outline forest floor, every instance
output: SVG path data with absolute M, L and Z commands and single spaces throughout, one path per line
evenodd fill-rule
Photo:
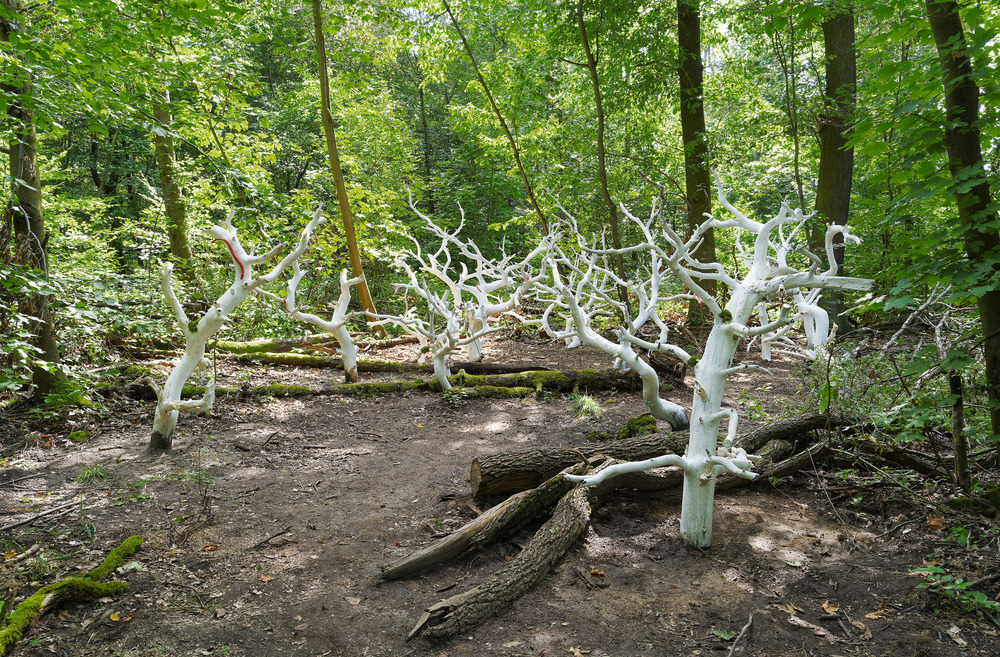
M 65 511 L 1 533 L 8 556 L 40 543 L 42 557 L 4 566 L 0 582 L 15 602 L 43 585 L 93 568 L 126 537 L 138 533 L 146 543 L 117 577 L 130 585 L 123 596 L 69 604 L 39 619 L 11 654 L 79 656 L 446 656 L 823 655 L 996 655 L 1000 637 L 989 620 L 950 607 L 916 586 L 922 579 L 908 573 L 929 560 L 978 559 L 981 574 L 1000 563 L 996 536 L 977 553 L 948 539 L 952 519 L 928 523 L 934 490 L 921 488 L 927 499 L 888 486 L 863 489 L 830 468 L 718 495 L 712 549 L 685 549 L 678 534 L 679 504 L 623 492 L 598 512 L 584 538 L 541 583 L 502 614 L 466 635 L 440 644 L 406 637 L 426 607 L 477 584 L 520 549 L 530 532 L 408 579 L 377 584 L 381 566 L 460 526 L 486 506 L 471 497 L 468 480 L 472 458 L 515 448 L 580 445 L 594 429 L 612 431 L 645 410 L 637 393 L 596 393 L 606 412 L 598 418 L 574 418 L 571 399 L 559 394 L 527 399 L 473 399 L 452 405 L 439 394 L 416 392 L 376 396 L 218 399 L 211 417 L 182 416 L 174 449 L 165 455 L 147 452 L 153 403 L 109 398 L 104 414 L 42 419 L 8 414 L 0 419 L 0 443 L 10 445 L 34 428 L 34 443 L 6 455 L 0 475 L 0 526 L 76 500 Z M 743 411 L 741 432 L 769 417 L 796 415 L 807 401 L 796 364 L 776 362 L 773 376 L 755 372 L 731 383 L 727 402 Z M 558 369 L 608 366 L 607 356 L 528 338 L 499 337 L 486 344 L 487 361 L 537 363 Z M 341 381 L 337 370 L 244 365 L 219 359 L 219 385 L 276 381 L 321 384 Z M 89 427 L 92 437 L 82 444 L 65 439 L 69 431 Z M 405 346 L 367 357 L 413 359 Z M 81 483 L 101 466 L 108 476 Z M 752 627 L 731 648 L 752 614 Z M 679 391 L 676 400 L 687 405 L 690 391 Z M 384 380 L 391 375 L 362 375 L 364 380 Z

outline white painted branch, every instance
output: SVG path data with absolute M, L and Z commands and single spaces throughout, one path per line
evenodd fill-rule
M 232 224 L 233 211 L 228 214 L 222 226 L 213 226 L 209 232 L 226 245 L 236 267 L 233 283 L 196 323 L 189 320 L 173 291 L 171 283 L 172 265 L 165 262 L 160 283 L 164 294 L 180 325 L 185 339 L 185 351 L 161 389 L 155 388 L 158 399 L 150 443 L 153 448 L 168 449 L 171 445 L 179 410 L 211 411 L 214 401 L 214 380 L 206 388 L 206 393 L 202 400 L 181 401 L 182 387 L 194 372 L 204 363 L 207 342 L 221 329 L 230 313 L 257 287 L 276 278 L 304 253 L 313 230 L 322 220 L 321 208 L 317 210 L 304 229 L 298 245 L 267 274 L 253 277 L 253 265 L 265 263 L 279 253 L 282 247 L 276 247 L 262 256 L 252 256 L 245 251 Z
M 256 288 L 256 292 L 269 297 L 281 303 L 285 311 L 294 319 L 312 324 L 326 331 L 334 336 L 340 347 L 345 378 L 348 382 L 358 382 L 357 356 L 358 350 L 346 326 L 350 314 L 348 310 L 351 298 L 351 288 L 364 280 L 364 276 L 348 278 L 348 270 L 342 270 L 340 280 L 340 294 L 330 319 L 324 319 L 314 314 L 305 312 L 298 308 L 296 302 L 296 293 L 298 285 L 305 274 L 296 260 L 293 264 L 293 275 L 286 285 L 286 295 L 284 299 L 261 288 Z

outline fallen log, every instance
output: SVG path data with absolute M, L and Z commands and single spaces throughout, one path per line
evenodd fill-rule
M 81 576 L 66 578 L 41 588 L 22 602 L 0 621 L 0 655 L 6 655 L 20 639 L 25 631 L 39 618 L 64 602 L 71 600 L 87 600 L 117 595 L 126 591 L 129 585 L 120 581 L 99 582 L 105 577 L 124 564 L 125 560 L 136 552 L 143 542 L 140 536 L 132 536 L 110 552 L 101 565 Z
M 420 549 L 384 567 L 380 579 L 387 580 L 397 579 L 445 561 L 468 551 L 480 548 L 516 531 L 526 523 L 547 512 L 575 485 L 561 476 L 568 473 L 579 474 L 587 470 L 583 464 L 574 467 L 570 467 L 534 489 L 522 491 L 490 509 L 455 532 Z
M 570 465 L 580 462 L 582 457 L 590 458 L 600 454 L 623 461 L 643 460 L 669 453 L 682 453 L 688 440 L 685 434 L 656 433 L 636 436 L 617 441 L 560 448 L 520 450 L 475 458 L 469 471 L 473 497 L 522 491 L 539 485 Z
M 592 499 L 597 494 L 592 490 L 576 488 L 560 499 L 552 516 L 536 533 L 521 552 L 505 566 L 474 588 L 433 605 L 426 610 L 407 637 L 411 639 L 421 634 L 429 639 L 445 639 L 475 628 L 505 609 L 538 583 L 561 557 L 582 535 L 589 523 L 593 507 Z
M 580 459 L 580 455 L 589 458 L 599 454 L 624 461 L 638 461 L 670 453 L 683 453 L 687 444 L 687 433 L 651 434 L 597 444 L 589 444 L 560 448 L 519 450 L 474 458 L 470 468 L 470 480 L 473 497 L 516 492 L 534 487 Z M 779 441 L 783 446 L 780 459 L 792 452 L 792 441 L 801 441 L 811 431 L 837 428 L 854 424 L 854 419 L 848 416 L 811 413 L 769 423 L 737 439 L 736 444 L 751 453 L 757 453 L 768 443 Z M 619 434 L 628 435 L 631 424 L 639 425 L 646 416 L 629 420 Z
M 661 468 L 624 474 L 589 488 L 573 488 L 561 498 L 552 515 L 518 555 L 479 586 L 427 607 L 408 637 L 422 636 L 433 640 L 446 638 L 469 631 L 507 608 L 525 592 L 537 584 L 576 542 L 588 525 L 592 514 L 615 490 L 629 489 L 656 494 L 657 498 L 680 499 L 683 474 L 678 468 Z M 535 489 L 522 492 L 490 511 L 488 519 L 472 521 L 475 527 L 453 539 L 446 537 L 387 567 L 385 572 L 401 577 L 499 539 L 534 516 L 544 515 L 549 503 L 526 510 L 524 501 L 543 488 L 551 494 L 565 489 L 566 468 Z M 767 425 L 741 438 L 742 443 L 753 447 L 761 457 L 755 468 L 760 475 L 756 481 L 766 483 L 817 466 L 831 449 L 827 439 L 793 455 L 793 441 L 813 430 L 832 427 L 829 417 L 811 414 Z M 751 484 L 751 480 L 722 473 L 715 484 L 718 492 Z M 620 462 L 600 454 L 592 457 L 601 469 Z M 635 437 L 639 439 L 665 439 L 667 434 L 654 434 Z M 505 524 L 503 519 L 514 515 L 518 521 Z M 848 424 L 848 418 L 838 418 L 836 424 Z M 682 436 L 670 435 L 676 442 Z M 612 447 L 614 442 L 600 447 Z
M 259 363 L 324 368 L 342 368 L 342 360 L 335 356 L 311 354 L 263 352 L 265 353 L 249 353 L 238 355 L 237 361 L 243 363 Z M 397 361 L 377 359 L 357 359 L 357 368 L 359 372 L 382 372 L 433 374 L 432 363 L 420 363 L 408 361 Z M 509 364 L 461 361 L 452 363 L 452 369 L 456 371 L 464 370 L 471 374 L 505 374 L 535 371 L 552 371 L 534 364 L 527 364 L 507 363 Z
M 679 485 L 682 477 L 680 471 L 660 470 L 627 474 L 608 480 L 597 486 L 586 488 L 571 488 L 559 501 L 551 515 L 520 552 L 504 566 L 478 586 L 428 607 L 409 634 L 408 639 L 420 636 L 433 640 L 445 639 L 471 630 L 506 609 L 522 595 L 540 582 L 551 569 L 579 539 L 588 526 L 593 512 L 601 506 L 616 488 L 635 486 L 649 491 Z M 559 486 L 565 471 L 548 480 L 545 485 Z M 596 471 L 620 462 L 612 458 L 601 462 Z
M 287 338 L 261 339 L 243 342 L 238 342 L 219 340 L 213 343 L 214 348 L 228 353 L 239 354 L 246 354 L 266 352 L 280 353 L 311 345 L 337 344 L 336 338 L 328 333 L 316 335 Z

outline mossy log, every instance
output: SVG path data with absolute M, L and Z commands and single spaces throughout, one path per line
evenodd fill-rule
M 276 353 L 287 352 L 293 349 L 314 345 L 338 344 L 336 339 L 333 335 L 324 333 L 316 335 L 289 338 L 261 339 L 243 342 L 236 342 L 220 340 L 212 342 L 212 346 L 220 351 L 235 354 L 251 354 L 269 352 Z
M 333 356 L 314 354 L 284 353 L 251 353 L 238 355 L 237 361 L 244 363 L 258 363 L 342 369 L 342 359 Z M 548 368 L 540 368 L 537 364 L 527 363 L 499 363 L 460 361 L 452 363 L 452 370 L 457 371 L 464 370 L 471 374 L 507 374 L 534 371 L 549 371 Z M 377 359 L 358 359 L 357 366 L 359 372 L 368 372 L 383 373 L 387 372 L 429 374 L 434 373 L 433 364 L 407 361 L 397 361 Z
M 125 560 L 133 555 L 142 544 L 142 537 L 132 536 L 110 552 L 101 565 L 80 577 L 67 578 L 41 588 L 18 605 L 0 624 L 0 656 L 6 655 L 20 639 L 36 618 L 50 611 L 64 602 L 71 600 L 80 601 L 121 594 L 128 589 L 128 584 L 118 581 L 98 582 L 103 578 L 124 564 Z
M 462 371 L 448 378 L 454 387 L 474 389 L 465 396 L 472 397 L 522 397 L 544 390 L 571 392 L 578 389 L 594 391 L 613 388 L 632 389 L 640 381 L 635 377 L 612 370 L 573 370 L 564 372 L 541 370 L 534 370 L 504 375 L 476 375 Z M 432 378 L 383 382 L 365 382 L 333 385 L 316 388 L 291 384 L 275 383 L 250 387 L 215 387 L 216 399 L 232 396 L 295 397 L 315 395 L 377 395 L 419 390 L 440 392 L 440 385 Z M 124 385 L 96 387 L 94 392 L 105 397 L 120 393 L 132 399 L 156 401 L 155 393 L 146 383 L 136 382 Z M 201 397 L 205 392 L 204 386 L 184 385 L 181 398 Z
M 567 467 L 580 461 L 580 455 L 590 458 L 600 454 L 624 461 L 644 460 L 665 454 L 683 452 L 688 438 L 685 434 L 654 433 L 635 436 L 622 440 L 597 444 L 587 444 L 563 448 L 527 449 L 474 458 L 469 471 L 473 497 L 522 491 L 537 486 Z

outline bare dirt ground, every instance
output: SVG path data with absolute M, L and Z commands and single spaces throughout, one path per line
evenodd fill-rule
M 152 403 L 110 399 L 103 419 L 80 417 L 50 426 L 31 446 L 9 456 L 0 475 L 0 526 L 76 499 L 67 511 L 0 534 L 8 553 L 40 543 L 44 557 L 3 567 L 4 588 L 18 601 L 37 587 L 94 567 L 126 537 L 139 533 L 146 542 L 120 577 L 131 589 L 119 597 L 70 604 L 38 621 L 11 655 L 28 655 L 431 656 L 540 656 L 725 655 L 752 614 L 754 624 L 735 646 L 737 655 L 995 655 L 1000 652 L 996 625 L 937 605 L 907 573 L 932 553 L 942 554 L 945 534 L 926 523 L 927 509 L 919 499 L 876 499 L 837 508 L 834 478 L 821 472 L 718 496 L 713 547 L 703 552 L 684 548 L 678 534 L 679 504 L 625 494 L 599 511 L 585 537 L 539 586 L 481 628 L 443 644 L 405 638 L 425 607 L 476 584 L 517 551 L 528 534 L 406 580 L 377 584 L 381 566 L 462 525 L 483 503 L 471 500 L 467 475 L 472 458 L 513 448 L 580 444 L 593 429 L 614 430 L 644 409 L 637 393 L 597 394 L 607 412 L 598 419 L 572 417 L 571 401 L 560 395 L 521 400 L 474 400 L 451 406 L 439 394 L 415 393 L 369 397 L 316 396 L 293 399 L 219 399 L 211 417 L 182 416 L 175 449 L 166 455 L 147 452 Z M 795 365 L 778 363 L 774 378 L 757 373 L 732 384 L 729 402 L 743 409 L 744 420 L 797 413 L 804 402 Z M 606 356 L 530 339 L 497 338 L 486 346 L 489 361 L 532 362 L 560 368 L 609 366 Z M 340 382 L 338 371 L 243 366 L 220 360 L 220 385 L 251 381 Z M 28 430 L 29 417 L 6 417 L 3 438 Z M 69 430 L 89 425 L 93 436 L 81 445 L 64 439 Z M 108 477 L 80 484 L 81 474 L 101 465 Z M 997 545 L 984 547 L 984 569 L 998 562 Z M 407 357 L 405 347 L 370 357 Z

